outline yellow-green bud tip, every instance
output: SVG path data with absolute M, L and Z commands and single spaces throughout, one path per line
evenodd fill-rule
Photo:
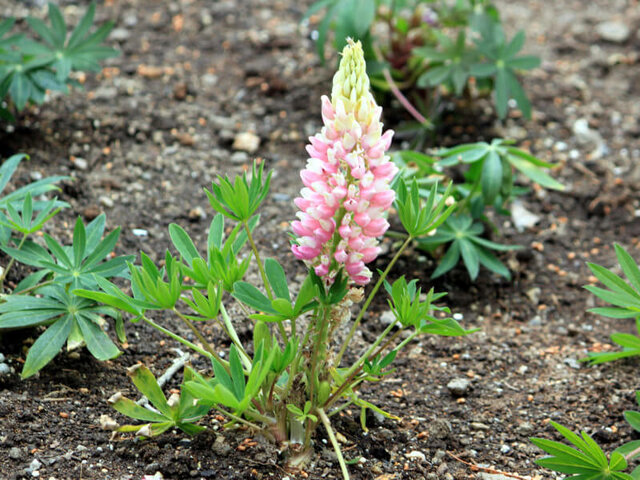
M 369 90 L 370 86 L 368 77 L 366 73 L 366 63 L 364 57 L 364 52 L 360 41 L 354 42 L 351 38 L 347 38 L 347 44 L 343 50 L 339 68 L 333 78 L 332 101 L 335 107 L 338 99 L 342 100 L 347 110 L 358 102 L 361 98 L 371 96 Z

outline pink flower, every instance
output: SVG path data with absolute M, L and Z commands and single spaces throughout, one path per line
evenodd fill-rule
M 381 112 L 369 90 L 369 82 L 361 44 L 350 41 L 343 51 L 339 69 L 334 76 L 331 100 L 324 95 L 320 101 L 324 126 L 321 132 L 310 138 L 310 144 L 306 147 L 309 157 L 306 167 L 300 174 L 304 187 L 295 203 L 300 210 L 297 214 L 298 219 L 292 223 L 292 229 L 298 239 L 297 245 L 292 246 L 293 255 L 305 262 L 329 284 L 342 267 L 353 282 L 362 286 L 371 280 L 371 272 L 365 264 L 374 261 L 380 251 L 377 238 L 385 233 L 389 225 L 384 215 L 395 199 L 395 193 L 389 186 L 398 169 L 385 153 L 390 147 L 393 131 L 382 132 Z

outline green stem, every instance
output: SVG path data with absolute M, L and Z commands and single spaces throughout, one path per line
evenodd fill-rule
M 191 321 L 174 307 L 173 311 L 188 327 L 194 334 L 204 347 L 213 357 L 217 357 L 217 354 L 213 348 Z
M 221 301 L 220 306 L 220 310 L 227 333 L 240 352 L 245 368 L 249 371 L 251 371 L 252 365 L 251 359 L 242 345 L 236 331 L 233 326 L 230 318 L 224 306 Z
M 317 413 L 321 420 L 326 430 L 333 447 L 338 459 L 344 480 L 348 480 L 350 479 L 346 463 L 343 456 L 339 445 L 336 437 L 331 426 L 330 420 L 327 415 L 322 408 L 317 409 Z
M 235 421 L 246 425 L 259 431 L 265 430 L 256 424 L 242 418 L 233 414 L 218 406 L 214 404 L 212 408 L 222 413 L 223 415 L 227 416 Z
M 49 280 L 33 286 L 25 289 L 18 292 L 14 292 L 15 295 L 18 295 L 27 293 L 47 285 L 54 283 L 54 281 L 53 280 Z
M 260 256 L 256 245 L 251 234 L 251 230 L 246 221 L 243 223 L 247 236 L 249 242 L 252 250 L 257 262 L 260 274 L 262 278 L 268 296 L 270 300 L 273 300 L 273 293 L 270 285 L 267 278 L 263 263 Z
M 399 351 L 407 344 L 419 335 L 419 331 L 416 331 L 413 333 L 394 348 L 394 350 Z
M 321 351 L 326 350 L 326 337 L 328 322 L 328 318 L 330 314 L 331 308 L 329 305 L 322 305 L 321 309 L 322 311 L 321 315 L 316 320 L 316 322 L 313 328 L 317 331 L 312 353 L 311 368 L 308 380 L 310 385 L 310 393 L 309 398 L 315 407 L 316 404 L 316 400 L 314 396 L 316 381 L 319 381 L 318 368 L 318 360 L 323 361 L 318 357 L 321 357 Z
M 389 263 L 371 291 L 350 330 L 334 362 L 333 366 L 336 368 L 338 367 L 346 350 L 354 335 L 358 326 L 376 294 L 398 259 L 414 238 L 412 236 L 408 236 L 405 241 Z
M 471 189 L 466 197 L 459 202 L 456 208 L 457 212 L 461 212 L 466 208 L 474 194 L 478 189 L 480 186 L 481 177 L 478 177 L 473 184 Z
M 0 276 L 0 291 L 3 287 L 4 281 L 8 273 L 15 262 L 15 258 L 13 257 L 12 256 L 7 266 Z M 28 234 L 23 234 L 23 236 L 17 247 L 17 250 L 20 250 L 24 244 L 27 238 Z
M 263 263 L 260 256 L 256 245 L 254 241 L 252 236 L 250 227 L 246 221 L 244 221 L 243 225 L 247 234 L 247 237 L 249 242 L 258 266 L 259 271 L 269 299 L 273 301 L 273 293 L 270 285 L 267 278 Z M 286 344 L 288 341 L 288 336 L 285 329 L 282 321 L 277 321 L 279 332 L 283 340 Z
M 360 371 L 365 360 L 369 359 L 375 350 L 398 322 L 397 319 L 390 324 L 367 350 L 350 368 L 345 374 L 345 379 L 336 392 L 333 393 L 322 407 L 327 407 L 333 404 L 349 386 L 351 382 Z
M 220 361 L 225 365 L 229 364 L 220 359 L 218 355 L 212 356 L 210 352 L 207 351 L 195 344 L 174 333 L 167 329 L 156 323 L 152 320 L 145 316 L 142 316 L 142 320 L 158 330 L 162 332 L 171 338 L 187 346 L 195 351 L 200 354 L 210 359 L 216 359 Z

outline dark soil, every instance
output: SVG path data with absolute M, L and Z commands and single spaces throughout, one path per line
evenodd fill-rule
M 584 313 L 595 301 L 581 286 L 592 281 L 585 261 L 614 266 L 613 242 L 619 242 L 639 258 L 640 116 L 638 56 L 640 13 L 637 1 L 498 1 L 509 31 L 526 28 L 529 52 L 541 55 L 544 64 L 524 80 L 535 110 L 531 122 L 513 115 L 503 123 L 495 120 L 488 100 L 480 100 L 471 111 L 457 110 L 447 118 L 437 144 L 510 136 L 539 156 L 560 164 L 553 174 L 568 187 L 564 194 L 536 190 L 524 198 L 525 207 L 541 217 L 536 225 L 519 234 L 508 217 L 498 218 L 505 243 L 518 243 L 526 248 L 503 257 L 515 274 L 511 283 L 486 271 L 472 284 L 461 266 L 435 283 L 435 289 L 449 291 L 447 302 L 466 328 L 479 327 L 482 331 L 462 339 L 424 337 L 396 360 L 397 373 L 366 389 L 365 397 L 403 420 L 371 418 L 367 435 L 359 427 L 358 411 L 346 411 L 335 427 L 346 439 L 345 456 L 364 460 L 350 468 L 353 479 L 463 479 L 477 475 L 445 452 L 450 451 L 461 459 L 523 476 L 548 475 L 532 463 L 541 453 L 527 440 L 531 435 L 553 437 L 549 419 L 592 433 L 607 451 L 634 437 L 621 412 L 634 407 L 637 366 L 635 359 L 592 368 L 576 361 L 591 350 L 608 348 L 608 334 L 632 329 L 631 321 L 614 321 Z M 319 96 L 330 91 L 331 68 L 320 68 L 307 28 L 297 25 L 307 5 L 292 1 L 112 0 L 99 7 L 98 18 L 117 20 L 115 40 L 123 52 L 98 76 L 87 75 L 86 90 L 69 97 L 53 97 L 44 106 L 23 112 L 15 126 L 1 126 L 0 156 L 24 151 L 32 157 L 17 173 L 16 187 L 37 175 L 70 175 L 59 196 L 73 206 L 54 219 L 47 232 L 68 242 L 76 215 L 88 220 L 106 211 L 109 228 L 124 227 L 118 253 L 145 251 L 158 258 L 169 245 L 167 226 L 176 221 L 202 243 L 212 214 L 202 189 L 218 174 L 236 174 L 249 166 L 252 156 L 231 149 L 236 133 L 251 131 L 262 139 L 258 154 L 274 172 L 272 192 L 262 211 L 259 246 L 266 256 L 276 256 L 286 267 L 294 285 L 304 270 L 289 252 L 286 232 L 295 212 L 292 202 L 300 187 L 298 172 L 305 164 L 305 138 L 320 129 Z M 219 420 L 207 417 L 208 432 L 191 438 L 175 431 L 145 442 L 114 438 L 99 427 L 102 414 L 126 423 L 105 401 L 117 391 L 136 398 L 125 368 L 141 361 L 160 376 L 177 356 L 174 343 L 143 324 L 127 325 L 129 342 L 119 359 L 101 364 L 85 352 L 60 355 L 36 377 L 22 382 L 17 374 L 36 331 L 5 334 L 0 349 L 15 372 L 0 378 L 0 478 L 95 479 L 134 479 L 160 471 L 165 478 L 264 479 L 295 478 L 280 468 L 276 451 L 262 440 L 242 452 L 238 447 L 252 433 L 242 430 L 222 432 Z M 320 431 L 316 440 L 319 455 L 298 478 L 340 478 L 339 469 Z M 429 287 L 434 261 L 413 250 L 395 267 L 394 275 L 408 273 Z M 595 24 L 615 18 L 630 27 L 631 35 L 624 43 L 608 43 L 597 36 Z M 0 0 L 3 15 L 44 14 L 28 2 Z M 363 323 L 364 341 L 381 329 L 379 318 L 386 308 L 382 300 Z M 573 134 L 573 125 L 582 118 L 603 138 L 601 145 Z M 87 2 L 61 1 L 67 15 L 78 19 Z M 446 387 L 455 378 L 468 379 L 470 387 L 458 397 Z M 204 331 L 218 347 L 225 343 L 220 332 L 212 328 Z M 168 318 L 161 320 L 188 337 L 180 325 Z M 145 229 L 148 236 L 135 236 L 132 229 Z M 195 366 L 206 370 L 206 363 L 196 358 Z M 248 335 L 240 316 L 237 329 Z M 377 262 L 382 267 L 391 257 L 387 254 Z M 41 465 L 31 473 L 35 458 Z

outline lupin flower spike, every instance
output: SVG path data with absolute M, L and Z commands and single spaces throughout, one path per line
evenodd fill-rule
M 385 154 L 391 143 L 393 131 L 389 130 L 382 134 L 381 110 L 370 92 L 362 45 L 349 40 L 343 51 L 339 68 L 334 76 L 331 100 L 324 95 L 321 100 L 324 126 L 319 134 L 311 137 L 307 150 L 310 157 L 301 175 L 304 187 L 295 202 L 300 210 L 297 214 L 298 219 L 292 223 L 292 228 L 298 239 L 292 250 L 295 256 L 314 268 L 316 274 L 330 284 L 341 267 L 355 284 L 363 285 L 369 282 L 372 274 L 365 264 L 374 261 L 380 250 L 377 239 L 390 227 L 384 215 L 395 199 L 395 193 L 389 186 L 398 169 Z

